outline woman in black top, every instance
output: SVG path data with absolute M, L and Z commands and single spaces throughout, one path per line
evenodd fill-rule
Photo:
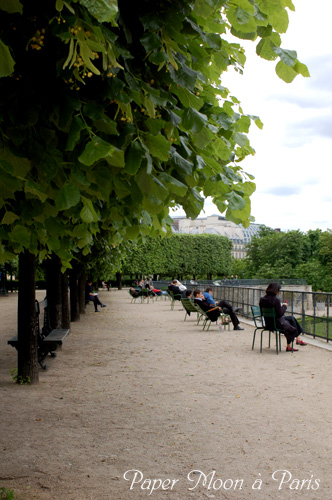
M 283 316 L 287 308 L 287 304 L 280 301 L 279 295 L 281 287 L 278 283 L 270 283 L 266 290 L 266 295 L 260 299 L 259 305 L 261 309 L 264 308 L 274 308 L 276 316 L 276 326 L 285 334 L 287 341 L 286 351 L 292 351 L 292 345 L 293 340 L 296 338 L 296 345 L 308 345 L 297 337 L 303 332 L 303 331 L 300 325 L 293 316 Z M 273 318 L 265 318 L 266 326 L 273 328 L 273 324 L 269 324 L 269 320 Z M 295 352 L 299 349 L 293 349 Z

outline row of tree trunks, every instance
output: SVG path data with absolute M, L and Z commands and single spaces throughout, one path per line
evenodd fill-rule
M 18 305 L 18 361 L 17 382 L 24 383 L 38 384 L 39 380 L 39 371 L 37 349 L 36 314 L 35 309 L 35 282 L 36 260 L 35 256 L 28 252 L 19 255 L 19 282 Z M 86 276 L 81 266 L 74 266 L 70 273 L 69 282 L 67 275 L 61 272 L 61 261 L 55 254 L 46 264 L 46 278 L 49 321 L 52 329 L 70 328 L 70 322 L 78 321 L 81 314 L 85 314 L 85 286 Z

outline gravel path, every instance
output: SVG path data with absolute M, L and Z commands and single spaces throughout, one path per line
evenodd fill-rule
M 1 408 L 0 441 L 1 458 L 0 487 L 15 489 L 15 500 L 134 500 L 139 499 L 199 500 L 208 498 L 236 500 L 286 500 L 290 499 L 331 500 L 332 491 L 331 460 L 332 451 L 331 422 L 332 417 L 331 384 L 332 352 L 309 345 L 294 354 L 283 351 L 277 356 L 274 348 L 251 351 L 253 328 L 243 323 L 244 331 L 223 330 L 220 334 L 216 326 L 204 333 L 191 315 L 184 323 L 184 313 L 178 304 L 171 312 L 169 301 L 161 300 L 150 304 L 131 303 L 128 291 L 100 291 L 107 306 L 96 315 L 90 303 L 80 321 L 71 325 L 71 332 L 57 358 L 47 360 L 48 370 L 40 372 L 40 384 L 36 386 L 19 386 L 13 383 L 10 372 L 16 365 L 16 352 L 6 341 L 16 333 L 17 296 L 0 297 L 0 386 Z M 43 299 L 43 292 L 38 292 L 38 298 Z

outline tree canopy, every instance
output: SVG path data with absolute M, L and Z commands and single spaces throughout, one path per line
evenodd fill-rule
M 226 40 L 229 32 L 241 39 L 257 40 L 257 54 L 269 60 L 277 60 L 276 73 L 287 82 L 299 74 L 309 76 L 306 67 L 297 60 L 296 52 L 282 49 L 280 34 L 286 31 L 288 24 L 288 9 L 295 10 L 291 0 L 174 0 L 132 1 L 74 0 L 34 1 L 0 0 L 0 259 L 4 260 L 26 250 L 43 259 L 52 252 L 60 257 L 64 268 L 69 267 L 71 259 L 81 251 L 86 256 L 101 233 L 107 233 L 110 248 L 148 234 L 153 236 L 170 227 L 169 207 L 182 206 L 189 217 L 195 218 L 202 209 L 205 196 L 211 196 L 218 209 L 234 222 L 248 225 L 250 220 L 250 196 L 255 188 L 253 177 L 242 169 L 241 162 L 246 156 L 254 153 L 247 136 L 251 122 L 262 125 L 258 117 L 245 115 L 237 98 L 222 86 L 222 73 L 230 68 L 242 71 L 246 56 L 240 45 Z
M 168 238 L 148 238 L 144 244 L 130 246 L 126 250 L 122 260 L 123 262 L 122 269 L 124 274 L 135 275 L 139 275 L 158 274 L 160 278 L 165 277 L 192 278 L 217 276 L 221 276 L 229 273 L 231 260 L 231 253 L 232 243 L 227 237 L 216 235 L 201 235 L 175 234 Z
M 306 279 L 308 283 L 312 285 L 313 290 L 332 291 L 332 281 L 331 277 L 332 263 L 332 235 L 331 231 L 311 230 L 306 233 L 298 231 L 277 232 L 268 228 L 263 228 L 258 235 L 254 237 L 248 246 L 244 267 L 245 275 L 248 278 L 255 278 L 274 279 L 278 278 L 299 279 Z

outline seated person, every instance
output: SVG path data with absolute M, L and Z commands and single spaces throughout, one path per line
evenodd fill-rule
M 183 293 L 183 298 L 187 298 L 191 299 L 193 298 L 193 294 L 192 290 L 188 289 L 186 289 Z
M 177 280 L 176 281 L 176 286 L 178 286 L 178 289 L 179 287 L 181 293 L 183 293 L 186 289 L 187 291 L 187 287 Z
M 207 287 L 205 293 L 203 294 L 206 301 L 211 305 L 220 307 L 225 314 L 229 315 L 233 324 L 234 328 L 234 330 L 242 330 L 244 329 L 239 326 L 239 321 L 235 313 L 235 312 L 239 310 L 239 308 L 233 308 L 230 303 L 225 300 L 223 300 L 219 301 L 217 305 L 212 296 L 213 291 L 212 287 Z
M 221 308 L 217 306 L 214 306 L 208 303 L 205 299 L 203 294 L 200 289 L 195 289 L 193 293 L 194 297 L 194 302 L 198 304 L 201 309 L 205 312 L 206 312 L 208 317 L 212 322 L 217 321 L 217 319 L 221 314 Z
M 91 279 L 86 285 L 85 297 L 87 301 L 92 301 L 94 304 L 95 312 L 99 312 L 97 306 L 99 305 L 102 307 L 106 307 L 106 305 L 102 303 L 101 302 L 99 299 L 98 294 L 93 292 L 92 281 Z
M 287 340 L 287 344 L 286 351 L 292 351 L 292 343 L 296 337 L 296 344 L 304 346 L 308 344 L 297 338 L 303 331 L 300 325 L 293 316 L 283 316 L 287 308 L 287 304 L 281 302 L 278 296 L 280 292 L 281 286 L 277 283 L 270 283 L 266 289 L 266 295 L 260 299 L 259 304 L 260 308 L 274 308 L 276 317 L 276 325 L 284 334 Z M 273 329 L 274 324 L 269 324 L 269 320 L 273 318 L 266 318 L 266 324 L 267 328 L 271 327 Z M 298 349 L 293 349 L 293 351 L 298 351 Z
M 167 292 L 159 289 L 153 288 L 152 290 L 154 293 L 155 294 L 159 296 L 163 295 L 167 295 Z
M 142 291 L 134 288 L 132 286 L 129 290 L 131 296 L 135 298 L 136 298 L 142 295 Z
M 182 292 L 178 286 L 177 285 L 178 281 L 176 279 L 174 280 L 173 280 L 171 284 L 168 286 L 168 290 L 172 292 L 173 292 L 175 301 L 176 300 L 178 300 L 180 301 L 182 296 Z

